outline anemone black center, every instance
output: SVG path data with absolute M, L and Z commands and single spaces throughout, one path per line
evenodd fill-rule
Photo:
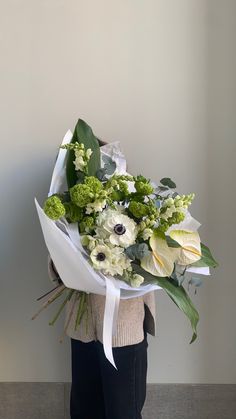
M 97 260 L 100 261 L 104 261 L 106 258 L 105 254 L 101 252 L 99 252 L 96 257 Z
M 126 231 L 126 229 L 124 225 L 122 224 L 119 224 L 115 225 L 114 229 L 115 233 L 119 235 L 123 235 Z

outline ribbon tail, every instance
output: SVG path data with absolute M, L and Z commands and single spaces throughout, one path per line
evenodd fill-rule
M 118 314 L 119 305 L 120 297 L 120 289 L 118 284 L 115 279 L 106 277 L 106 297 L 104 317 L 103 330 L 103 344 L 105 355 L 109 362 L 113 365 L 116 370 L 117 368 L 114 359 L 113 355 L 112 346 L 112 337 L 115 333 Z

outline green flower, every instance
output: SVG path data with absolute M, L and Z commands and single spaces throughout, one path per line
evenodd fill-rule
M 95 225 L 93 217 L 89 216 L 85 216 L 80 224 L 80 232 L 82 233 L 86 232 L 87 233 L 92 232 L 90 231 L 94 229 L 94 225 Z
M 158 227 L 158 231 L 159 230 L 163 232 L 166 232 L 170 226 L 171 226 L 174 224 L 178 224 L 184 220 L 185 216 L 186 215 L 182 212 L 174 212 L 170 218 L 167 219 L 169 220 L 160 219 L 160 223 Z
M 70 188 L 70 196 L 73 203 L 79 207 L 82 208 L 86 207 L 86 205 L 92 201 L 94 197 L 94 195 L 91 191 L 90 187 L 88 185 L 84 184 L 77 184 Z
M 141 195 L 149 195 L 153 193 L 154 189 L 152 185 L 151 185 L 149 180 L 144 177 L 140 175 L 141 176 L 137 176 L 134 186 L 135 186 L 137 193 L 139 193 Z
M 134 217 L 138 219 L 143 217 L 147 215 L 149 213 L 149 209 L 148 206 L 142 203 L 135 201 L 131 201 L 129 205 L 129 211 Z
M 43 209 L 46 215 L 50 218 L 54 220 L 57 220 L 65 215 L 65 208 L 61 201 L 59 197 L 55 195 L 54 195 L 46 199 Z
M 93 176 L 90 176 L 85 178 L 85 182 L 84 182 L 89 188 L 92 194 L 98 194 L 102 191 L 103 187 L 102 182 L 100 182 L 97 178 Z
M 73 223 L 82 221 L 83 217 L 83 212 L 82 208 L 78 207 L 77 205 L 72 202 L 65 202 L 64 205 L 66 212 L 66 217 L 69 221 Z

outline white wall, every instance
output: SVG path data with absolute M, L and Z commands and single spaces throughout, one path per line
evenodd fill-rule
M 192 214 L 203 223 L 202 239 L 210 244 L 221 261 L 221 267 L 194 298 L 201 315 L 198 341 L 190 346 L 191 329 L 185 318 L 162 292 L 157 294 L 157 338 L 150 339 L 149 362 L 149 382 L 234 382 L 236 377 L 233 347 L 235 343 L 235 332 L 229 321 L 236 315 L 232 297 L 236 287 L 232 273 L 233 267 L 233 239 L 231 229 L 234 218 L 235 201 L 225 209 L 223 197 L 220 205 L 216 193 L 225 191 L 231 171 L 234 125 L 231 85 L 234 81 L 234 72 L 230 70 L 229 59 L 233 51 L 233 37 L 228 24 L 235 1 L 177 0 L 122 0 L 118 1 L 64 0 L 19 1 L 9 0 L 2 3 L 0 22 L 1 68 L 1 187 L 1 212 L 0 381 L 66 381 L 70 379 L 70 362 L 69 339 L 59 345 L 58 339 L 62 331 L 63 317 L 53 329 L 46 325 L 55 311 L 52 307 L 33 323 L 29 318 L 38 309 L 35 299 L 49 288 L 46 266 L 46 251 L 33 204 L 34 195 L 42 200 L 46 194 L 57 148 L 66 130 L 74 126 L 79 115 L 93 127 L 96 134 L 108 140 L 120 140 L 129 162 L 130 170 L 135 173 L 141 172 L 157 180 L 167 175 L 175 179 L 181 193 L 196 191 L 196 200 L 192 207 Z M 219 61 L 218 44 L 222 34 L 224 41 L 219 45 L 222 57 L 228 59 L 228 65 L 220 67 L 225 74 L 223 81 L 221 71 L 215 71 Z M 222 108 L 231 112 L 231 119 L 222 119 L 215 95 L 220 99 Z M 222 80 L 223 98 L 217 84 Z M 227 54 L 224 46 L 231 45 Z M 221 27 L 221 19 L 226 23 Z

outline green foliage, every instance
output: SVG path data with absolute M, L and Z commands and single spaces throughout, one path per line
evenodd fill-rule
M 214 259 L 210 250 L 207 246 L 202 243 L 201 244 L 201 250 L 202 256 L 200 260 L 192 264 L 191 265 L 191 266 L 200 267 L 210 267 L 215 268 L 218 266 L 218 262 Z
M 100 169 L 100 150 L 98 140 L 96 136 L 94 135 L 92 130 L 86 122 L 81 119 L 79 119 L 76 125 L 71 143 L 75 143 L 76 142 L 84 144 L 86 150 L 90 148 L 93 152 L 89 161 L 88 166 L 88 176 L 96 176 L 96 172 Z M 70 188 L 76 184 L 77 180 L 77 176 L 74 165 L 75 155 L 74 150 L 68 150 L 67 153 L 68 154 L 67 158 L 66 171 L 68 188 Z
M 193 332 L 192 338 L 190 342 L 191 343 L 195 341 L 197 337 L 197 326 L 199 319 L 199 315 L 190 298 L 185 290 L 183 286 L 179 286 L 173 281 L 166 277 L 157 277 L 149 273 L 144 270 L 138 265 L 132 264 L 134 270 L 139 274 L 143 276 L 147 282 L 158 285 L 164 289 L 168 295 L 182 312 L 186 315 L 190 322 Z
M 147 244 L 145 243 L 141 243 L 139 244 L 135 244 L 128 247 L 125 251 L 126 255 L 132 260 L 140 260 L 149 253 L 149 249 Z
M 173 181 L 169 178 L 162 178 L 160 181 L 161 184 L 165 187 L 167 187 L 171 189 L 175 189 L 176 187 L 176 185 L 174 181 Z

